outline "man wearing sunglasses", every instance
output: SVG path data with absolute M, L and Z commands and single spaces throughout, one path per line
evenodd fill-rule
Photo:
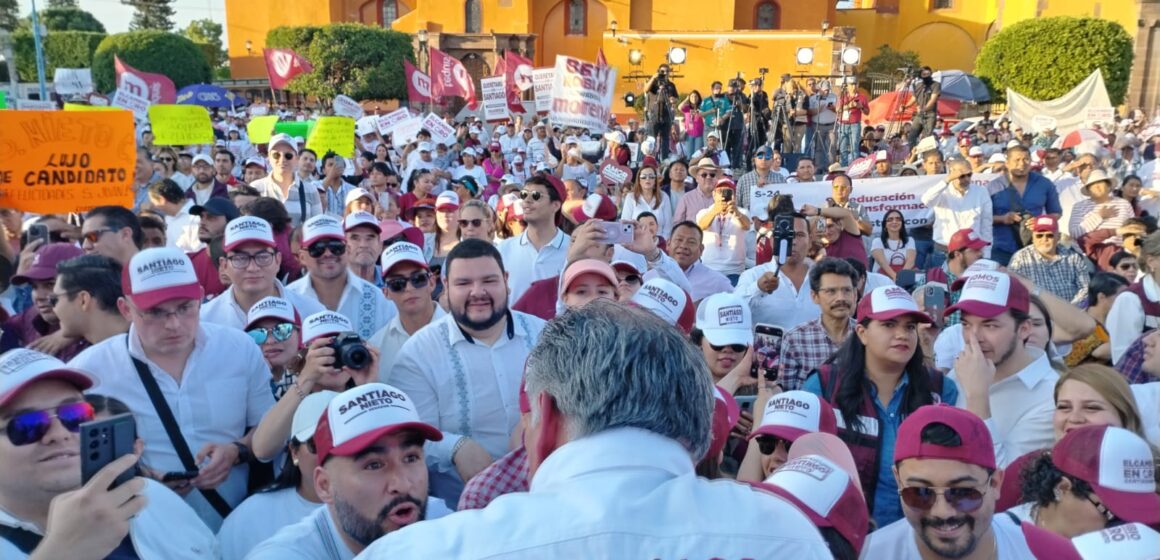
M 993 241 L 992 201 L 985 187 L 971 183 L 973 174 L 970 164 L 960 159 L 953 159 L 947 166 L 947 178 L 932 187 L 921 196 L 922 203 L 930 208 L 934 215 L 932 239 L 934 243 L 934 251 L 926 261 L 927 268 L 937 268 L 946 261 L 948 254 L 948 247 L 956 233 L 967 228 L 988 245 L 983 247 L 985 256 L 990 253 L 988 247 Z
M 1005 472 L 998 469 L 990 432 L 982 420 L 970 412 L 944 404 L 922 406 L 904 420 L 898 430 L 894 454 L 894 472 L 905 517 L 870 534 L 863 557 L 907 560 L 968 559 L 1074 558 L 1074 548 L 1068 556 L 1070 544 L 1064 539 L 1028 523 L 1017 524 L 1007 515 L 995 516 L 995 504 Z
M 558 275 L 564 268 L 570 244 L 569 236 L 557 227 L 563 202 L 566 196 L 564 183 L 553 175 L 529 178 L 519 196 L 522 203 L 526 228 L 521 235 L 503 240 L 498 246 L 504 267 L 509 275 L 510 301 L 517 301 L 535 281 Z
M 32 558 L 168 558 L 195 559 L 215 556 L 217 548 L 214 535 L 177 496 L 159 483 L 138 476 L 110 490 L 114 478 L 137 463 L 138 454 L 125 455 L 102 468 L 84 487 L 81 483 L 79 425 L 94 419 L 94 407 L 85 401 L 82 392 L 94 386 L 94 379 L 83 371 L 68 368 L 60 361 L 34 351 L 18 349 L 0 357 L 0 471 L 0 559 L 13 560 Z
M 435 282 L 424 257 L 422 249 L 412 243 L 399 242 L 391 245 L 384 250 L 381 257 L 384 292 L 398 310 L 398 314 L 367 341 L 381 351 L 379 379 L 385 382 L 389 377 L 397 355 L 404 344 L 415 332 L 447 314 L 432 298 Z
M 697 188 L 686 191 L 680 198 L 671 222 L 675 224 L 685 221 L 695 221 L 698 213 L 702 210 L 709 208 L 714 204 L 713 191 L 718 179 L 722 174 L 720 167 L 709 158 L 702 158 L 689 170 L 696 181 Z
M 82 248 L 86 254 L 97 254 L 109 257 L 124 265 L 142 248 L 143 236 L 137 216 L 124 207 L 118 206 L 100 206 L 89 211 L 82 226 Z
M 1069 302 L 1077 303 L 1085 298 L 1090 280 L 1091 261 L 1083 254 L 1071 247 L 1060 243 L 1060 233 L 1057 220 L 1050 216 L 1040 216 L 1031 221 L 1030 227 L 1034 243 L 1019 250 L 1012 256 L 1009 267 L 1012 272 L 1022 275 L 1044 289 Z
M 773 184 L 782 184 L 786 182 L 785 177 L 772 167 L 774 159 L 774 149 L 770 146 L 761 146 L 755 152 L 753 158 L 754 169 L 741 176 L 737 182 L 737 206 L 747 211 L 751 211 L 750 205 L 752 193 L 755 188 Z
M 313 184 L 307 185 L 296 172 L 297 167 L 298 147 L 294 139 L 287 134 L 275 134 L 268 144 L 268 156 L 270 167 L 270 174 L 249 184 L 265 196 L 273 198 L 284 203 L 294 226 L 299 226 L 308 218 L 322 213 L 322 203 L 318 190 Z

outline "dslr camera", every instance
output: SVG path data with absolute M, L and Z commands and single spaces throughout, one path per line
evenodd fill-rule
M 346 332 L 337 334 L 329 346 L 334 349 L 334 359 L 333 368 L 348 368 L 352 370 L 361 370 L 366 368 L 372 363 L 372 355 L 359 335 L 353 332 Z

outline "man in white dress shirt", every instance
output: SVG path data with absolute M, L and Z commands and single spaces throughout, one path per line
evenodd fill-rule
M 503 266 L 509 275 L 510 301 L 517 301 L 534 281 L 558 275 L 565 265 L 571 239 L 555 225 L 567 193 L 563 182 L 550 174 L 529 179 L 519 194 L 524 210 L 524 217 L 527 227 L 521 235 L 503 240 L 498 246 L 503 262 Z
M 706 362 L 678 331 L 647 311 L 600 299 L 556 318 L 546 328 L 526 366 L 526 442 L 530 492 L 505 495 L 481 510 L 464 511 L 387 535 L 366 549 L 363 558 L 635 558 L 765 558 L 772 554 L 802 560 L 831 558 L 819 532 L 802 512 L 778 497 L 742 485 L 709 481 L 695 475 L 694 466 L 710 449 L 715 396 Z
M 748 269 L 740 275 L 734 294 L 746 300 L 751 310 L 755 324 L 770 324 L 788 331 L 798 325 L 820 317 L 820 309 L 811 297 L 808 282 L 809 269 L 814 264 L 807 256 L 809 245 L 808 221 L 804 216 L 796 213 L 793 217 L 794 227 L 794 237 L 789 254 L 784 265 L 779 265 L 776 256 L 770 262 Z
M 294 226 L 300 226 L 306 218 L 322 213 L 322 199 L 315 184 L 308 184 L 296 173 L 297 165 L 296 159 L 299 155 L 297 141 L 285 134 L 274 134 L 268 144 L 270 167 L 270 174 L 248 183 L 260 192 L 262 196 L 270 197 L 283 202 Z
M 307 220 L 303 227 L 303 237 L 299 251 L 299 258 L 308 271 L 303 277 L 287 286 L 286 290 L 308 300 L 316 300 L 329 310 L 342 314 L 348 318 L 361 338 L 368 339 L 397 314 L 394 304 L 388 301 L 380 290 L 370 283 L 358 277 L 347 266 L 347 243 L 342 220 L 329 214 L 320 214 Z
M 450 313 L 416 332 L 400 349 L 388 381 L 411 396 L 422 419 L 445 432 L 445 440 L 427 445 L 427 461 L 433 472 L 433 494 L 452 503 L 457 503 L 462 484 L 509 450 L 511 433 L 519 421 L 518 390 L 525 360 L 537 340 L 545 321 L 533 316 L 509 310 L 506 265 L 495 247 L 486 241 L 469 239 L 461 242 L 447 256 L 443 271 Z
M 695 303 L 715 293 L 730 292 L 734 289 L 728 277 L 700 262 L 704 250 L 703 239 L 703 230 L 695 223 L 686 221 L 674 225 L 671 238 L 667 244 L 668 254 L 683 270 L 692 288 L 691 297 Z
M 284 287 L 276 278 L 281 262 L 281 255 L 277 252 L 271 225 L 263 219 L 251 216 L 244 216 L 229 222 L 226 227 L 223 245 L 225 256 L 220 259 L 218 268 L 226 273 L 231 282 L 230 288 L 206 304 L 200 311 L 204 321 L 243 330 L 247 322 L 247 314 L 252 305 L 267 297 L 280 297 L 292 303 L 302 317 L 326 310 L 316 298 L 307 298 Z
M 396 242 L 383 251 L 381 259 L 385 292 L 398 310 L 398 314 L 368 340 L 369 344 L 376 346 L 380 352 L 380 366 L 379 379 L 385 382 L 389 377 L 399 351 L 410 336 L 447 313 L 432 299 L 435 281 L 424 258 L 422 248 L 407 242 Z
M 950 160 L 947 169 L 947 178 L 932 187 L 922 195 L 922 202 L 934 211 L 933 238 L 936 254 L 941 255 L 933 262 L 929 262 L 928 267 L 933 268 L 941 265 L 946 259 L 948 246 L 955 233 L 964 229 L 971 229 L 984 241 L 990 244 L 993 240 L 992 202 L 986 188 L 971 183 L 972 173 L 970 165 L 963 160 Z M 984 247 L 984 256 L 989 255 L 989 249 Z
M 198 236 L 200 218 L 190 212 L 195 205 L 193 201 L 186 197 L 185 192 L 177 183 L 169 179 L 164 179 L 150 185 L 148 189 L 148 198 L 153 207 L 164 215 L 166 227 L 165 232 L 168 246 L 178 248 L 185 252 L 194 252 L 200 249 L 203 245 Z

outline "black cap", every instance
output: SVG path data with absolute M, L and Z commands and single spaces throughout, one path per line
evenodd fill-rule
M 241 216 L 240 212 L 236 206 L 231 200 L 219 197 L 212 197 L 204 204 L 191 207 L 190 214 L 196 216 L 200 216 L 204 213 L 226 217 L 227 221 L 231 221 Z

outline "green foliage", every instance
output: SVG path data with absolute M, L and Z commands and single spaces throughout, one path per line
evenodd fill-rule
M 79 8 L 79 0 L 48 0 L 47 5 L 50 8 L 71 8 L 75 9 Z
M 55 31 L 44 37 L 45 67 L 47 79 L 51 79 L 56 68 L 86 68 L 92 66 L 94 54 L 98 46 L 107 36 L 103 33 L 76 31 Z M 13 34 L 13 48 L 19 79 L 24 82 L 37 81 L 34 39 L 30 31 L 22 30 Z
M 224 49 L 222 40 L 223 28 L 221 24 L 210 19 L 192 20 L 182 34 L 200 47 L 206 55 L 207 60 L 212 68 L 221 68 L 228 60 L 228 55 Z
M 178 89 L 192 84 L 209 83 L 212 77 L 211 69 L 202 50 L 187 38 L 173 33 L 151 31 L 134 31 L 111 35 L 101 42 L 93 58 L 92 72 L 96 90 L 106 92 L 114 90 L 116 86 L 115 79 L 114 55 L 118 56 L 122 61 L 138 70 L 163 74 L 172 79 Z
M 270 30 L 266 38 L 266 46 L 272 48 L 291 48 L 308 59 L 315 71 L 296 77 L 288 86 L 289 91 L 328 100 L 341 93 L 357 100 L 370 99 L 401 99 L 407 94 L 403 63 L 404 59 L 415 62 L 410 35 L 386 29 L 358 24 L 332 24 L 323 26 L 281 27 Z
M 864 74 L 873 73 L 877 74 L 894 75 L 898 73 L 900 68 L 917 68 L 921 67 L 919 56 L 915 51 L 898 51 L 885 44 L 880 46 L 877 53 L 864 61 L 859 73 Z
M 102 33 L 106 33 L 106 29 L 102 23 L 93 16 L 90 12 L 76 8 L 49 8 L 38 12 L 39 21 L 49 32 L 64 31 L 82 31 Z M 21 29 L 31 32 L 31 15 L 19 21 Z
M 19 4 L 17 0 L 0 0 L 0 29 L 12 31 L 17 28 L 19 20 Z
M 172 6 L 173 0 L 121 0 L 122 4 L 132 6 L 135 10 L 130 26 L 130 30 L 153 30 L 168 31 L 173 29 L 175 12 Z
M 1091 18 L 1054 17 L 1027 20 L 1005 28 L 984 44 L 976 60 L 976 74 L 984 80 L 1000 100 L 1005 99 L 1005 92 L 1008 88 L 1036 100 L 1049 100 L 1064 94 L 1083 80 L 1094 70 L 1101 69 L 1112 105 L 1122 104 L 1127 88 L 1133 57 L 1133 41 L 1124 28 L 1115 21 Z

